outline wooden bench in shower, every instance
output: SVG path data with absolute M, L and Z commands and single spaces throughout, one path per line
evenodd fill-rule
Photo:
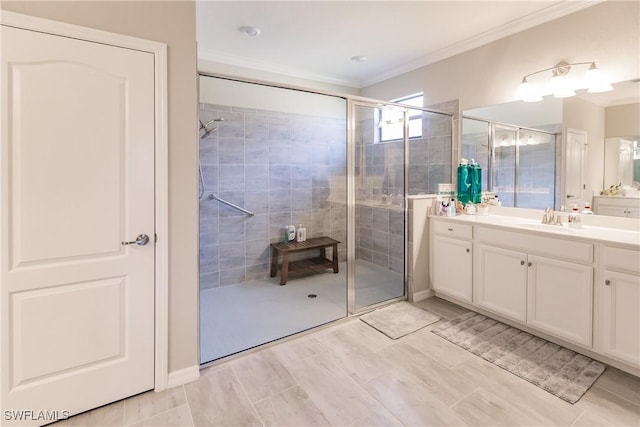
M 303 242 L 283 242 L 271 244 L 272 251 L 271 258 L 271 269 L 270 273 L 271 277 L 275 277 L 278 269 L 278 262 L 279 254 L 282 254 L 283 261 L 281 269 L 280 285 L 285 285 L 288 279 L 290 269 L 295 264 L 296 270 L 303 270 L 310 273 L 318 273 L 322 272 L 328 268 L 332 268 L 334 273 L 338 273 L 338 253 L 337 246 L 340 242 L 334 239 L 327 237 L 310 238 Z M 319 257 L 289 263 L 289 254 L 314 249 L 319 249 Z M 326 258 L 326 247 L 332 247 L 332 260 Z

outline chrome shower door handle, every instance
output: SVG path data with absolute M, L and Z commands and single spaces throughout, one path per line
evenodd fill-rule
M 145 234 L 141 234 L 137 236 L 135 241 L 130 241 L 128 242 L 124 241 L 120 243 L 123 245 L 131 245 L 135 244 L 141 246 L 145 246 L 149 241 L 149 236 Z

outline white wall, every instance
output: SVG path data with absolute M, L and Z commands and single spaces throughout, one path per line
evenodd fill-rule
M 200 102 L 204 103 L 289 113 L 295 113 L 323 117 L 346 118 L 346 104 L 343 98 L 331 96 L 323 96 L 306 92 L 293 90 L 285 91 L 279 88 L 263 85 L 249 85 L 245 83 L 231 80 L 206 77 L 200 77 Z
M 631 104 L 607 107 L 605 110 L 605 137 L 626 136 L 640 136 L 640 103 L 633 103 Z M 640 83 L 638 83 L 639 89 L 640 91 Z

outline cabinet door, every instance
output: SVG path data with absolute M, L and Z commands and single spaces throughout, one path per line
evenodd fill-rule
M 528 288 L 527 323 L 536 328 L 585 346 L 591 347 L 592 343 L 593 281 L 593 267 L 536 256 L 528 255 Z
M 600 215 L 612 216 L 623 217 L 628 217 L 628 208 L 616 206 L 608 206 L 604 205 L 599 207 L 597 213 Z
M 433 281 L 433 286 L 435 290 L 460 299 L 470 302 L 472 301 L 472 263 L 471 242 L 439 236 L 434 236 L 432 255 Z
M 598 285 L 599 289 L 599 329 L 601 352 L 612 357 L 631 364 L 640 369 L 640 309 L 640 278 L 636 276 L 602 269 L 601 281 Z
M 476 250 L 476 280 L 474 288 L 474 302 L 479 306 L 510 318 L 521 321 L 526 321 L 526 287 L 527 277 L 526 254 L 519 252 L 495 247 L 479 243 Z

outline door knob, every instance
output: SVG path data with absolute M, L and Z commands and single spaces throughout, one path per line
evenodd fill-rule
M 123 245 L 130 245 L 135 244 L 140 246 L 144 246 L 145 245 L 149 242 L 149 236 L 145 234 L 141 234 L 137 236 L 135 241 L 130 241 L 128 242 L 124 241 L 120 243 Z

